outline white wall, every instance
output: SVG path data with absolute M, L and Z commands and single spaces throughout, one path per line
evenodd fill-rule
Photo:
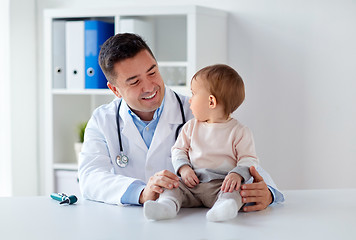
M 356 100 L 356 68 L 355 64 L 356 52 L 356 13 L 356 2 L 351 0 L 266 0 L 221 0 L 217 1 L 189 0 L 172 1 L 152 0 L 148 3 L 143 0 L 101 0 L 37 0 L 39 34 L 40 38 L 39 46 L 42 46 L 42 23 L 41 18 L 43 8 L 70 7 L 105 7 L 140 4 L 162 4 L 171 5 L 194 4 L 219 8 L 229 12 L 228 61 L 244 78 L 247 90 L 247 100 L 237 112 L 237 117 L 254 131 L 257 150 L 262 164 L 271 174 L 281 189 L 320 188 L 343 188 L 356 187 L 353 175 L 356 164 L 356 108 L 354 104 Z M 40 65 L 43 54 L 39 47 Z M 40 87 L 41 98 L 44 97 Z
M 260 1 L 251 1 L 254 3 L 242 4 L 238 7 L 232 21 L 230 44 L 237 44 L 230 57 L 230 63 L 240 70 L 247 83 L 248 91 L 248 98 L 241 112 L 242 118 L 255 132 L 257 148 L 260 154 L 262 162 L 282 188 L 333 188 L 356 187 L 356 183 L 353 179 L 353 170 L 356 166 L 356 108 L 354 104 L 356 100 L 356 67 L 355 63 L 356 51 L 356 13 L 356 1 L 268 1 L 268 5 Z
M 0 107 L 0 155 L 1 153 L 0 162 L 0 196 L 9 196 L 12 194 L 11 167 L 11 149 L 10 142 L 11 144 L 10 121 L 10 96 L 9 92 L 10 88 L 9 73 L 9 38 L 9 24 L 10 20 L 9 13 L 9 0 L 2 0 L 1 3 L 2 6 L 0 10 L 0 32 L 2 33 L 2 37 L 0 39 Z
M 0 195 L 12 195 L 16 196 L 33 195 L 38 193 L 37 179 L 38 175 L 37 171 L 38 167 L 37 146 L 37 104 L 36 47 L 35 0 L 29 0 L 25 1 L 17 0 L 1 1 L 1 32 L 5 35 L 1 35 L 1 68 L 0 83 L 1 88 L 0 145 L 1 152 L 0 159 L 0 186 L 1 190 Z

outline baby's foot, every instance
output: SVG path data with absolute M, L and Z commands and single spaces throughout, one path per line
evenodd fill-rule
M 174 202 L 170 200 L 158 201 L 153 201 L 149 200 L 144 203 L 144 215 L 147 219 L 154 220 L 158 220 L 169 219 L 174 218 L 177 214 L 176 210 L 176 206 Z
M 206 216 L 208 221 L 214 221 L 212 222 L 221 221 L 226 221 L 232 219 L 236 217 L 238 213 L 237 204 L 234 199 L 225 199 L 223 200 L 218 200 L 211 209 L 207 212 Z

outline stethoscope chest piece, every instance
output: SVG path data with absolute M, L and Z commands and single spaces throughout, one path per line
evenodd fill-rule
M 116 161 L 117 165 L 122 168 L 125 168 L 128 164 L 129 160 L 127 156 L 121 153 L 121 154 L 117 156 Z

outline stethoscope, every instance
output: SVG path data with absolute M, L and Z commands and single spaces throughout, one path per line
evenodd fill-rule
M 116 161 L 117 165 L 122 168 L 124 168 L 128 165 L 129 161 L 129 159 L 124 153 L 121 138 L 120 126 L 119 119 L 120 118 L 119 113 L 120 108 L 122 101 L 120 101 L 117 112 L 116 117 L 117 126 L 118 132 L 118 136 L 120 148 L 120 154 L 117 156 Z M 177 128 L 175 134 L 175 139 L 177 139 L 179 132 L 179 131 L 186 122 L 183 107 L 181 100 L 176 92 L 174 92 L 175 95 L 179 104 L 180 109 L 181 113 L 182 122 Z

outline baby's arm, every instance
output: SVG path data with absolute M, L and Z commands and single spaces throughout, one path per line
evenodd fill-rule
M 242 177 L 241 182 L 247 181 L 252 177 L 250 173 L 249 168 L 252 166 L 257 167 L 259 163 L 259 162 L 258 158 L 256 154 L 254 141 L 253 136 L 250 130 L 246 127 L 240 129 L 237 137 L 235 143 L 235 148 L 237 164 L 235 168 L 234 168 L 228 173 L 235 173 L 241 176 Z
M 194 122 L 194 119 L 189 121 L 183 126 L 182 130 L 177 139 L 176 142 L 172 148 L 172 163 L 176 174 L 181 176 L 183 181 L 188 187 L 192 188 L 200 182 L 196 175 L 192 167 L 189 157 L 189 151 L 191 139 L 191 133 Z
M 246 126 L 239 131 L 239 134 L 236 139 L 236 145 L 235 145 L 237 156 L 236 155 L 237 161 L 237 166 L 231 170 L 224 180 L 221 189 L 224 192 L 231 192 L 239 190 L 242 182 L 246 181 L 251 178 L 249 168 L 252 166 L 256 167 L 259 161 L 256 155 L 253 137 L 251 132 Z
M 188 187 L 192 188 L 199 184 L 199 180 L 194 171 L 189 165 L 183 165 L 178 171 L 178 172 L 181 176 L 183 181 Z

